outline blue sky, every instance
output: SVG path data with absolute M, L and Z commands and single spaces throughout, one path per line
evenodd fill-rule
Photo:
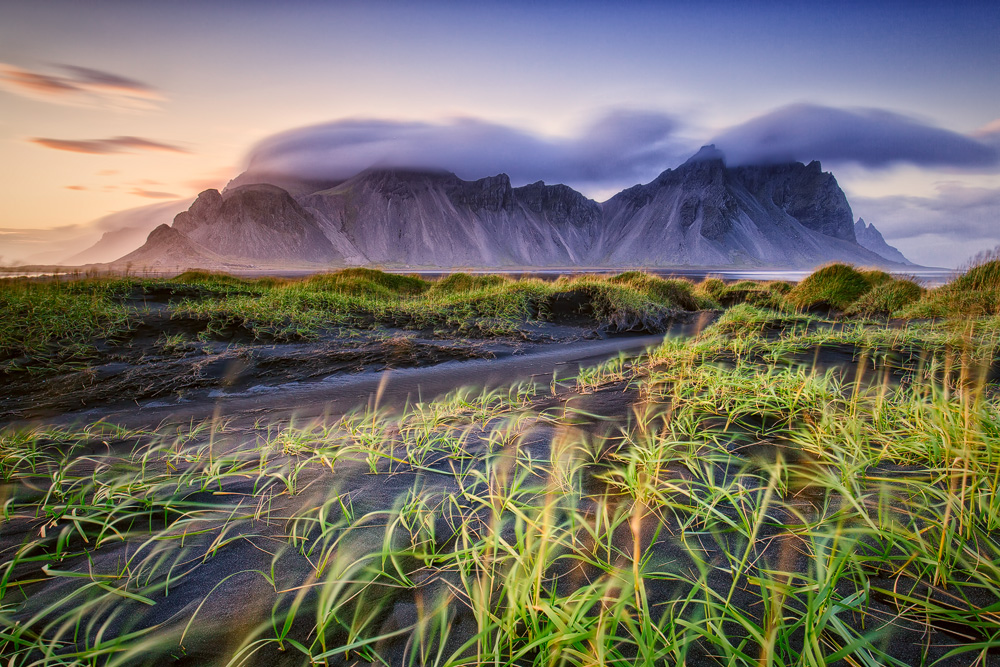
M 722 140 L 727 154 L 766 158 L 771 145 L 801 160 L 820 159 L 843 185 L 855 210 L 919 263 L 956 265 L 974 252 L 1000 243 L 1000 178 L 995 156 L 1000 144 L 1000 12 L 995 3 L 550 3 L 122 2 L 50 2 L 0 5 L 0 194 L 5 202 L 0 227 L 24 239 L 29 230 L 62 230 L 56 235 L 35 235 L 45 243 L 81 237 L 89 220 L 129 207 L 190 197 L 205 187 L 220 186 L 243 169 L 255 148 L 321 125 L 327 138 L 346 123 L 377 120 L 386 129 L 363 157 L 390 158 L 403 150 L 456 161 L 452 169 L 468 178 L 502 171 L 574 186 L 599 200 L 624 185 L 649 180 L 711 140 Z M 0 256 L 13 256 L 14 236 L 0 237 Z M 475 149 L 475 161 L 454 153 L 459 141 Z M 430 139 L 413 142 L 413 127 L 431 127 Z M 345 151 L 335 150 L 309 159 L 343 159 Z

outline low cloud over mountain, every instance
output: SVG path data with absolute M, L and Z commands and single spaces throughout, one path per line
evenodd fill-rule
M 546 137 L 518 128 L 469 117 L 438 123 L 367 119 L 348 119 L 281 132 L 260 142 L 248 155 L 249 173 L 316 180 L 341 181 L 366 168 L 435 169 L 450 170 L 465 178 L 478 178 L 503 171 L 516 183 L 562 182 L 585 191 L 620 187 L 649 179 L 702 144 L 679 137 L 686 125 L 675 117 L 659 112 L 619 110 L 608 113 L 570 137 Z M 725 152 L 730 165 L 756 165 L 818 160 L 832 166 L 849 163 L 875 169 L 903 163 L 924 167 L 993 172 L 1000 164 L 1000 128 L 987 127 L 970 136 L 931 125 L 917 119 L 881 109 L 846 109 L 807 104 L 785 106 L 721 131 L 712 142 Z
M 673 137 L 678 124 L 669 114 L 618 109 L 601 117 L 574 135 L 565 137 L 546 137 L 517 128 L 470 117 L 435 123 L 364 119 L 344 120 L 287 131 L 264 140 L 251 150 L 247 164 L 250 173 L 286 176 L 314 180 L 342 181 L 367 168 L 432 169 L 452 171 L 465 178 L 478 178 L 504 171 L 516 184 L 538 181 L 570 183 L 576 187 L 591 186 L 601 188 L 629 185 L 654 176 L 666 166 L 676 164 L 687 151 Z
M 806 104 L 798 104 L 783 107 L 726 130 L 713 140 L 726 154 L 732 164 L 767 164 L 819 159 L 825 163 L 856 163 L 869 168 L 879 168 L 899 163 L 907 163 L 923 167 L 992 170 L 1000 164 L 1000 153 L 996 144 L 924 123 L 916 119 L 880 109 L 844 109 Z

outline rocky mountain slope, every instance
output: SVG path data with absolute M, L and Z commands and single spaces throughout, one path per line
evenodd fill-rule
M 131 268 L 157 270 L 183 270 L 194 267 L 219 269 L 238 268 L 248 268 L 248 266 L 233 261 L 209 250 L 193 241 L 182 232 L 166 224 L 162 224 L 150 233 L 144 245 L 119 259 L 114 263 Z
M 907 265 L 913 265 L 910 261 L 906 259 L 900 251 L 886 242 L 877 228 L 872 224 L 868 224 L 860 217 L 854 225 L 855 234 L 858 244 L 879 255 L 889 261 Z
M 505 174 L 467 182 L 448 172 L 369 170 L 329 187 L 285 179 L 287 189 L 242 175 L 222 193 L 212 189 L 202 193 L 188 211 L 178 214 L 171 229 L 192 244 L 192 262 L 206 262 L 206 257 L 261 266 L 338 266 L 371 264 L 404 267 L 650 267 L 683 265 L 706 266 L 775 266 L 805 268 L 834 260 L 869 265 L 906 262 L 902 259 L 859 244 L 850 206 L 832 174 L 823 172 L 818 162 L 730 168 L 715 147 L 706 147 L 679 168 L 666 171 L 650 183 L 629 188 L 600 204 L 563 185 L 532 184 L 514 188 Z M 150 238 L 136 257 L 157 257 L 157 244 L 169 240 L 173 259 L 179 259 L 180 240 L 161 234 Z

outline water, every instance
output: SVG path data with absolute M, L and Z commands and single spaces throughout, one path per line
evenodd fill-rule
M 20 273 L 8 272 L 2 272 L 0 275 L 0 279 L 7 278 L 27 278 L 50 277 L 69 275 L 67 272 L 24 272 Z
M 671 277 L 688 279 L 697 282 L 709 276 L 717 277 L 728 282 L 743 280 L 799 282 L 815 270 L 769 269 L 727 269 L 679 268 L 649 268 L 635 269 L 666 278 Z M 554 280 L 559 277 L 584 274 L 603 275 L 613 274 L 632 269 L 594 268 L 577 268 L 570 267 L 561 269 L 514 270 L 494 269 L 456 269 L 451 271 L 429 270 L 383 269 L 389 273 L 413 274 L 432 279 L 444 277 L 458 271 L 475 275 L 500 274 L 517 278 L 524 277 L 534 277 L 546 280 Z M 914 267 L 913 271 L 888 271 L 896 277 L 911 279 L 926 287 L 934 287 L 942 285 L 960 275 L 961 271 L 949 269 L 932 269 Z

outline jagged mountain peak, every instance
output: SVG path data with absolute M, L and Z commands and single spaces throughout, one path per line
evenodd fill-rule
M 725 164 L 725 154 L 713 144 L 709 144 L 703 146 L 693 155 L 681 165 L 681 167 L 706 162 L 721 162 Z
M 854 226 L 857 240 L 860 245 L 889 261 L 908 265 L 912 263 L 896 248 L 888 244 L 878 229 L 872 224 L 866 223 L 863 218 L 859 217 Z

